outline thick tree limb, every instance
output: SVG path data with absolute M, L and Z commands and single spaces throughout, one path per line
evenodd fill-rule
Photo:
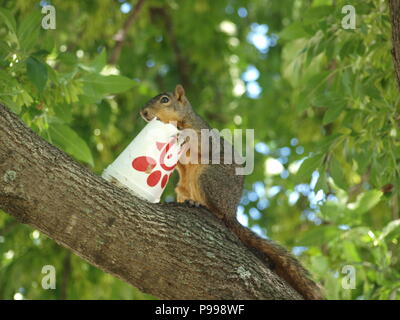
M 389 0 L 389 5 L 391 17 L 392 35 L 392 43 L 393 47 L 392 50 L 392 54 L 397 82 L 400 91 L 400 0 Z
M 0 208 L 18 219 L 38 229 L 63 246 L 70 249 L 90 263 L 120 278 L 147 293 L 166 299 L 301 299 L 295 291 L 273 273 L 218 220 L 207 210 L 186 207 L 180 204 L 152 204 L 139 199 L 99 177 L 35 134 L 14 114 L 0 104 Z

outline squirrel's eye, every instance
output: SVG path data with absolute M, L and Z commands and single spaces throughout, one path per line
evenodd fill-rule
M 169 98 L 164 96 L 164 97 L 161 98 L 161 103 L 168 103 L 169 102 Z

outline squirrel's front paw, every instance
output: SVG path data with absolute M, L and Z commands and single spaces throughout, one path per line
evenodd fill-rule
M 186 200 L 182 203 L 184 203 L 191 207 L 202 208 L 206 208 L 205 206 L 200 203 L 190 199 Z

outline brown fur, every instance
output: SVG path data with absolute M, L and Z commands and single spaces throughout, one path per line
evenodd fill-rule
M 178 203 L 188 200 L 204 205 L 219 218 L 224 221 L 228 228 L 234 232 L 242 242 L 252 250 L 257 249 L 256 254 L 263 259 L 265 263 L 272 263 L 272 268 L 278 276 L 282 278 L 306 299 L 323 299 L 323 296 L 317 284 L 310 279 L 307 272 L 296 259 L 282 247 L 269 240 L 261 238 L 249 229 L 241 225 L 236 219 L 236 211 L 243 191 L 243 176 L 235 175 L 236 164 L 223 164 L 223 138 L 221 141 L 220 164 L 184 164 L 178 163 L 177 167 L 180 179 L 176 189 Z M 155 97 L 142 109 L 141 114 L 147 121 L 155 117 L 166 123 L 174 120 L 179 128 L 190 128 L 195 130 L 199 136 L 201 129 L 210 129 L 207 123 L 195 113 L 185 95 L 183 87 L 178 85 L 173 93 L 164 93 Z M 169 101 L 165 104 L 160 100 L 164 97 L 168 97 Z M 197 152 L 201 154 L 201 144 Z

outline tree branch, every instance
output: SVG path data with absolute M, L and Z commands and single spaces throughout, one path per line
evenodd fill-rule
M 205 209 L 189 208 L 181 204 L 152 204 L 141 200 L 99 177 L 44 140 L 27 127 L 16 115 L 0 104 L 0 209 L 14 216 L 21 222 L 33 226 L 95 266 L 118 277 L 145 292 L 164 299 L 301 299 L 299 295 L 281 279 L 272 272 L 219 221 Z
M 61 300 L 65 300 L 68 299 L 68 289 L 72 270 L 71 261 L 71 253 L 67 252 L 64 258 L 63 264 L 62 277 L 62 281 L 61 285 L 60 296 Z
M 116 64 L 119 58 L 127 34 L 131 26 L 136 20 L 140 12 L 143 5 L 146 0 L 138 0 L 136 5 L 134 7 L 131 12 L 128 16 L 123 26 L 114 36 L 114 38 L 116 42 L 111 52 L 111 55 L 109 59 L 109 64 Z
M 393 61 L 396 75 L 397 83 L 400 91 L 400 0 L 389 0 L 389 6 L 391 15 L 392 35 L 392 43 L 393 47 L 391 52 L 392 52 Z
M 174 28 L 172 19 L 169 14 L 167 10 L 163 7 L 150 7 L 150 13 L 153 21 L 162 20 L 166 31 L 165 35 L 169 38 L 174 54 L 175 54 L 176 64 L 181 84 L 186 88 L 190 87 L 191 83 L 189 73 L 189 64 L 186 58 L 183 54 L 177 37 Z

